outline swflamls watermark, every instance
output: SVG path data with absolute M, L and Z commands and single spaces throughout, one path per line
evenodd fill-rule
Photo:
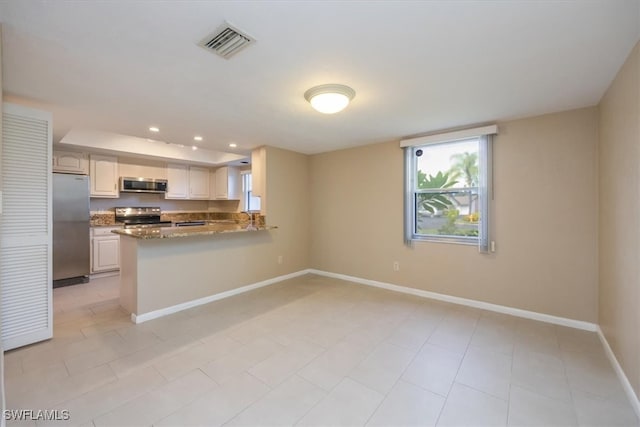
M 70 419 L 70 411 L 65 409 L 61 410 L 44 410 L 20 409 L 10 410 L 3 410 L 3 416 L 5 420 L 18 421 L 23 421 L 27 420 L 34 421 L 66 421 Z

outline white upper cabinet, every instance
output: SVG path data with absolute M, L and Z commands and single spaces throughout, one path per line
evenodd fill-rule
M 210 182 L 209 185 L 210 194 L 209 196 L 209 200 L 216 200 L 216 194 L 215 196 L 216 190 L 216 171 L 214 170 L 210 170 L 209 177 Z
M 167 179 L 167 168 L 165 162 L 148 159 L 136 158 L 127 158 L 119 157 L 118 161 L 119 175 L 121 177 L 136 177 L 156 179 Z
M 210 184 L 209 169 L 204 167 L 189 166 L 189 199 L 202 199 L 206 200 L 210 198 Z
M 84 153 L 64 151 L 55 150 L 53 153 L 53 172 L 77 174 L 81 174 L 85 175 L 89 174 L 89 167 L 88 156 Z
M 187 199 L 189 195 L 189 177 L 188 166 L 177 164 L 168 164 L 167 167 L 167 191 L 165 194 L 165 199 Z
M 181 199 L 204 200 L 210 199 L 210 172 L 208 168 L 204 167 L 190 166 L 178 164 L 167 164 L 167 171 L 168 189 L 165 195 L 165 199 Z
M 215 172 L 215 199 L 222 200 L 239 200 L 241 193 L 240 171 L 235 167 L 230 166 L 226 166 L 217 169 Z
M 118 185 L 118 168 L 117 157 L 112 156 L 90 155 L 89 163 L 91 187 L 90 193 L 91 197 L 116 198 L 119 196 Z

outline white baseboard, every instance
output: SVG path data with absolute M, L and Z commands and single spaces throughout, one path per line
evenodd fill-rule
M 191 308 L 236 295 L 273 284 L 309 273 L 309 270 L 302 270 L 300 271 L 276 277 L 259 282 L 216 294 L 179 304 L 137 315 L 132 312 L 131 319 L 133 323 L 140 323 L 168 315 Z
M 306 274 L 314 274 L 343 280 L 412 295 L 486 310 L 559 325 L 594 332 L 598 332 L 598 326 L 593 323 L 555 316 L 526 310 L 443 294 L 367 279 L 336 273 L 313 269 L 306 269 L 285 275 L 279 276 L 259 282 L 205 297 L 153 311 L 137 315 L 131 313 L 131 318 L 134 323 L 140 323 L 157 318 L 246 292 Z
M 117 276 L 120 274 L 120 270 L 112 270 L 112 271 L 93 273 L 89 275 L 90 280 L 108 277 Z
M 605 336 L 599 325 L 597 328 L 597 333 L 602 344 L 605 350 L 605 352 L 624 389 L 627 396 L 638 418 L 640 418 L 640 401 L 627 377 L 618 361 Z
M 476 308 L 515 316 L 569 327 L 593 332 L 597 331 L 597 325 L 593 323 L 550 315 L 526 310 L 469 299 L 407 287 L 341 274 L 329 272 L 313 269 L 307 271 L 313 274 L 340 279 L 366 285 L 417 296 Z

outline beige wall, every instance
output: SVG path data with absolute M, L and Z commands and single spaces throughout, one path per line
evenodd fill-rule
M 639 174 L 640 154 L 640 42 L 634 49 L 600 103 L 599 190 L 599 261 L 600 265 L 599 286 L 599 323 L 618 360 L 635 390 L 636 395 L 640 395 L 640 275 L 639 267 L 640 211 Z
M 480 255 L 475 246 L 420 242 L 409 248 L 403 245 L 403 154 L 396 141 L 311 156 L 312 233 L 311 244 L 311 262 L 313 268 L 569 318 L 592 322 L 597 321 L 597 158 L 597 109 L 589 108 L 501 123 L 494 147 L 495 202 L 494 207 L 496 254 Z M 393 261 L 400 261 L 400 271 L 393 272 Z
M 269 204 L 266 213 L 267 224 L 281 227 L 273 233 L 277 238 L 266 254 L 269 263 L 275 264 L 278 255 L 283 255 L 283 265 L 276 265 L 275 275 L 306 269 L 310 267 L 310 198 L 309 169 L 309 156 L 273 147 L 265 147 L 266 181 L 265 193 L 266 197 L 265 206 Z

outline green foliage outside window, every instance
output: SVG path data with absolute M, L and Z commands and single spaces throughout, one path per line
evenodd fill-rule
M 449 188 L 455 186 L 458 181 L 451 180 L 448 173 L 444 173 L 440 170 L 435 176 L 431 175 L 427 176 L 425 173 L 419 170 L 418 173 L 418 189 L 430 189 Z M 443 211 L 453 205 L 453 203 L 447 194 L 427 193 L 423 193 L 418 196 L 421 207 L 432 214 L 435 214 L 438 210 Z
M 479 215 L 477 211 L 461 217 L 459 209 L 455 208 L 460 204 L 454 201 L 455 195 L 444 193 L 421 193 L 417 195 L 417 202 L 421 209 L 433 215 L 440 214 L 447 221 L 437 229 L 421 230 L 422 233 L 455 236 L 478 237 L 478 227 L 469 228 L 469 225 L 476 225 L 479 221 Z M 447 189 L 454 188 L 459 182 L 463 181 L 466 188 L 477 187 L 479 178 L 478 159 L 478 152 L 463 152 L 451 155 L 451 164 L 448 172 L 438 171 L 436 175 L 427 174 L 421 170 L 417 170 L 417 189 Z M 471 207 L 476 196 L 469 191 L 468 200 L 468 206 Z

